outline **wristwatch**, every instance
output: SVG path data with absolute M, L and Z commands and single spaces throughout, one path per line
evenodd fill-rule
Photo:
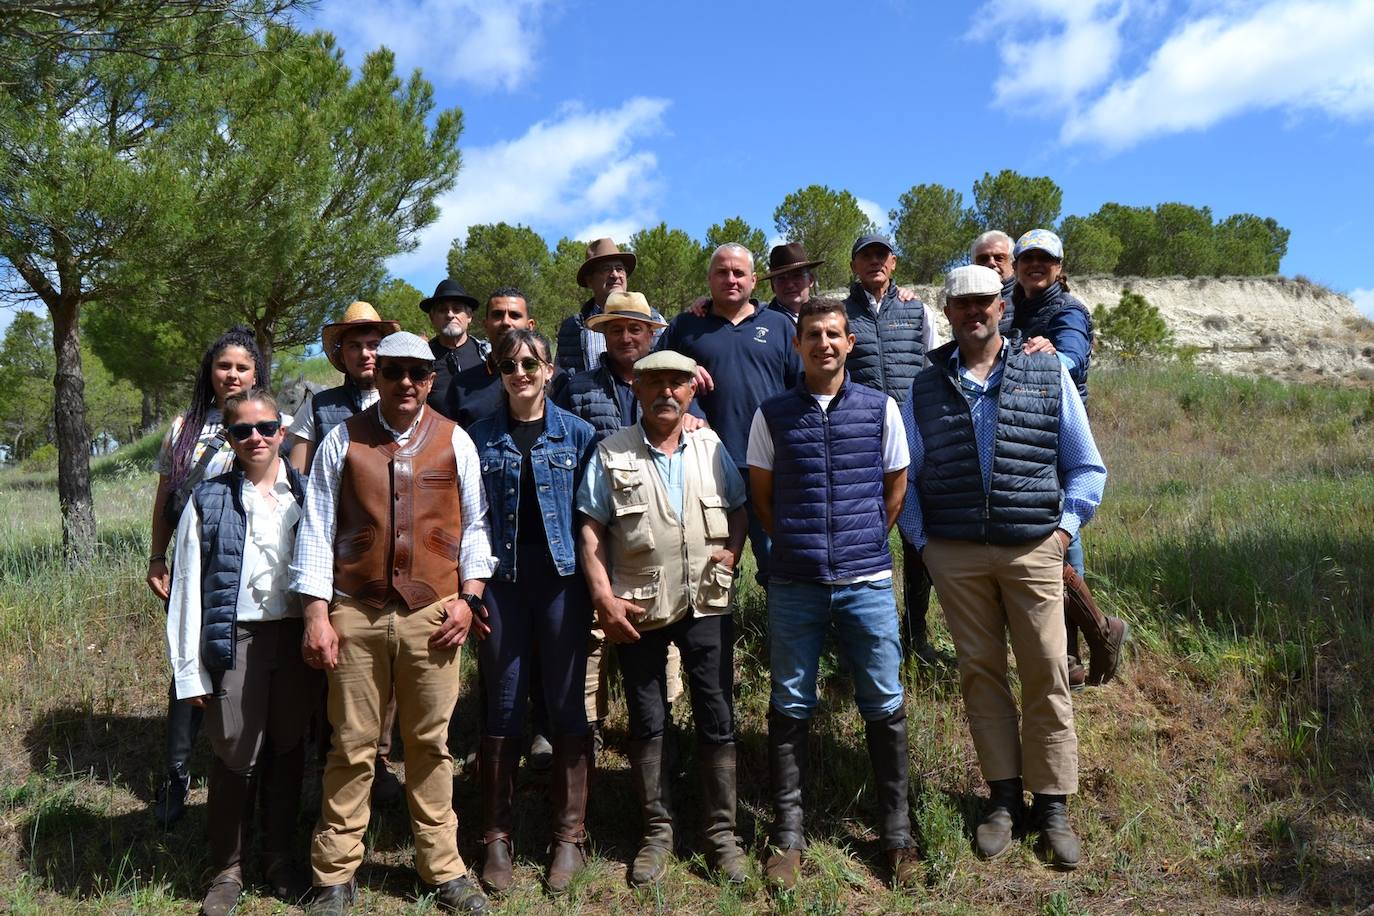
M 472 593 L 462 593 L 459 597 L 468 604 L 474 614 L 485 609 L 485 605 L 482 597 Z

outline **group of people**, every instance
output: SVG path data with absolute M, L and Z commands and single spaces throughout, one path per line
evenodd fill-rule
M 148 583 L 167 604 L 171 668 L 167 778 L 155 812 L 167 824 L 184 810 L 190 748 L 203 715 L 214 752 L 208 806 L 213 870 L 203 912 L 228 913 L 239 900 L 257 799 L 265 815 L 258 847 L 265 882 L 283 898 L 303 895 L 292 848 L 311 717 L 322 707 L 330 741 L 310 853 L 309 913 L 346 913 L 352 903 L 376 786 L 392 776 L 385 760 L 398 724 L 417 872 L 443 910 L 477 913 L 514 884 L 512 797 L 532 698 L 551 743 L 548 891 L 565 892 L 588 855 L 586 817 L 613 646 L 628 710 L 627 754 L 643 827 L 627 881 L 648 886 L 665 876 L 678 841 L 672 798 L 671 704 L 685 688 L 696 735 L 706 864 L 723 882 L 746 882 L 750 861 L 737 835 L 734 595 L 747 540 L 767 599 L 771 691 L 767 721 L 773 819 L 762 871 L 773 886 L 795 887 L 805 846 L 802 792 L 821 652 L 832 631 L 851 675 L 871 761 L 881 843 L 894 883 L 920 880 L 910 817 L 904 662 L 939 663 L 924 622 L 932 582 L 953 637 L 968 720 L 991 801 L 974 839 L 980 855 L 998 856 L 1024 827 L 1038 832 L 1052 864 L 1071 869 L 1080 859 L 1065 800 L 1078 789 L 1073 683 L 1103 684 L 1117 672 L 1127 626 L 1101 614 L 1082 579 L 1078 532 L 1100 505 L 1106 474 L 1084 411 L 1093 330 L 1086 309 L 1068 293 L 1059 238 L 1037 229 L 1016 241 L 994 232 L 973 241 L 970 265 L 949 272 L 943 308 L 954 339 L 938 346 L 935 311 L 892 281 L 897 256 L 884 236 L 861 236 L 850 251 L 855 281 L 846 300 L 813 297 L 815 262 L 798 243 L 773 248 L 767 269 L 775 297 L 760 304 L 752 255 L 742 244 L 723 244 L 709 258 L 707 296 L 668 321 L 629 285 L 637 260 L 606 238 L 592 244 L 576 278 L 591 296 L 557 328 L 557 353 L 536 327 L 524 292 L 503 286 L 481 303 L 452 278 L 420 303 L 436 333 L 425 341 L 360 301 L 321 332 L 325 355 L 345 379 L 286 418 L 267 389 L 267 368 L 247 329 L 233 329 L 206 351 L 190 409 L 172 425 L 160 457 Z M 449 733 L 459 689 L 459 649 L 477 639 L 483 855 L 474 880 L 459 853 Z M 888 535 L 897 525 L 902 541 L 906 618 L 899 618 Z M 1021 678 L 1021 713 L 1008 684 L 1008 639 Z M 1075 630 L 1089 642 L 1090 670 L 1078 663 Z M 480 310 L 485 340 L 470 334 Z

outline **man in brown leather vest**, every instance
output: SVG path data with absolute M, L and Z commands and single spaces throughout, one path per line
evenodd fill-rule
M 406 791 L 415 845 L 415 864 L 422 880 L 435 889 L 440 908 L 463 912 L 485 912 L 486 900 L 467 873 L 457 848 L 457 819 L 452 808 L 452 759 L 447 747 L 448 725 L 459 691 L 459 650 L 473 626 L 483 631 L 481 595 L 495 565 L 486 529 L 487 507 L 475 448 L 466 433 L 425 405 L 434 376 L 432 354 L 422 337 L 401 331 L 384 338 L 377 352 L 379 403 L 333 429 L 318 446 L 292 570 L 292 588 L 305 600 L 304 660 L 328 672 L 328 714 L 334 733 L 322 785 L 321 814 L 310 849 L 315 893 L 311 913 L 346 913 L 354 894 L 354 874 L 362 859 L 381 712 L 394 692 L 406 750 Z

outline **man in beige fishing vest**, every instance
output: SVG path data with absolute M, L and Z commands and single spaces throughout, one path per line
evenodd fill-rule
M 328 717 L 335 732 L 322 781 L 321 814 L 310 845 L 315 896 L 306 912 L 332 916 L 347 912 L 354 897 L 354 875 L 362 861 L 381 716 L 394 693 L 406 754 L 406 791 L 419 875 L 434 891 L 438 908 L 469 913 L 485 912 L 487 899 L 468 877 L 457 847 L 457 819 L 452 807 L 452 759 L 447 746 L 448 726 L 459 691 L 459 649 L 471 631 L 484 632 L 482 594 L 495 565 L 486 528 L 487 507 L 476 450 L 465 432 L 425 404 L 435 373 L 432 353 L 422 337 L 399 331 L 384 338 L 377 349 L 378 403 L 336 426 L 318 445 L 291 572 L 291 587 L 304 601 L 305 631 L 302 650 L 306 663 L 326 671 L 329 684 Z
M 609 436 L 597 446 L 576 499 L 581 518 L 580 557 L 600 626 L 610 641 L 617 643 L 629 716 L 631 774 L 643 815 L 643 841 L 628 875 L 632 886 L 658 882 L 666 872 L 674 844 L 664 747 L 667 647 L 672 642 L 681 652 L 682 670 L 688 679 L 702 772 L 707 865 L 733 884 L 747 881 L 746 857 L 735 834 L 736 800 L 736 761 L 732 688 L 734 679 L 732 603 L 736 571 L 747 528 L 744 482 L 714 430 L 684 431 L 684 419 L 695 392 L 696 361 L 674 351 L 662 349 L 635 362 L 633 390 L 640 405 L 640 421 Z

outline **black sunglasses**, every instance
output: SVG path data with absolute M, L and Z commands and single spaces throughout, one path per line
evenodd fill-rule
M 389 381 L 397 381 L 407 376 L 411 382 L 417 384 L 424 382 L 433 374 L 433 369 L 429 367 L 412 366 L 408 368 L 394 365 L 387 365 L 380 369 L 383 378 Z
M 543 361 L 533 357 L 523 357 L 518 362 L 519 369 L 526 374 L 534 374 L 543 365 Z M 517 361 L 512 359 L 504 359 L 497 362 L 497 367 L 501 374 L 506 375 L 514 374 L 517 367 Z
M 249 439 L 255 430 L 263 439 L 268 439 L 276 435 L 281 427 L 281 420 L 272 420 L 253 423 L 238 423 L 227 426 L 228 433 L 237 441 L 245 441 Z

